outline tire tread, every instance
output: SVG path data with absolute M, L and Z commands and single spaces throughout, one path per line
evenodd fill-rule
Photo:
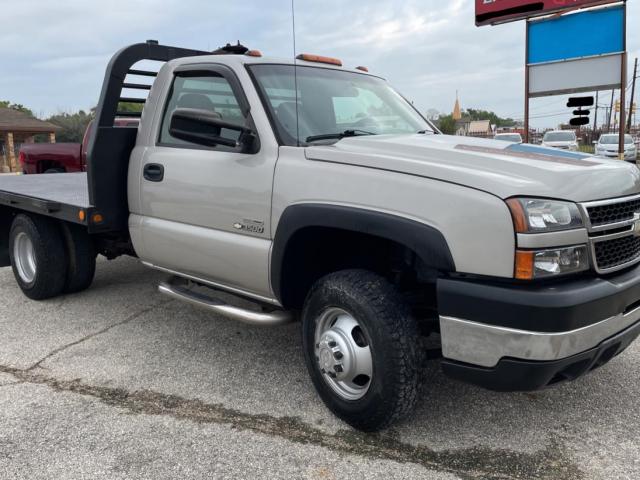
M 386 387 L 390 394 L 382 395 L 380 404 L 373 409 L 367 409 L 366 415 L 347 415 L 335 410 L 331 404 L 328 405 L 335 413 L 356 428 L 366 431 L 375 431 L 383 429 L 402 418 L 413 410 L 417 401 L 420 387 L 420 369 L 423 364 L 423 352 L 420 346 L 417 324 L 411 313 L 410 309 L 395 287 L 382 277 L 367 270 L 354 269 L 335 272 L 320 279 L 312 288 L 307 297 L 307 302 L 325 290 L 365 303 L 375 316 L 378 335 L 387 340 L 384 347 L 389 369 L 386 376 L 390 382 Z M 326 395 L 321 395 L 327 404 Z

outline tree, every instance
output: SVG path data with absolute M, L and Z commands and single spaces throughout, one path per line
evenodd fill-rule
M 498 127 L 513 127 L 516 123 L 514 119 L 508 118 L 502 118 L 493 112 L 479 109 L 473 109 L 469 108 L 462 113 L 463 118 L 467 118 L 473 121 L 478 120 L 490 120 L 491 125 L 495 125 Z
M 451 135 L 455 134 L 456 128 L 456 122 L 453 118 L 453 114 L 443 115 L 441 114 L 438 119 L 437 124 L 438 128 L 445 134 Z
M 47 119 L 47 121 L 62 128 L 55 134 L 58 142 L 68 142 L 81 143 L 87 126 L 93 118 L 93 114 L 80 110 L 79 112 L 71 114 L 69 113 L 60 113 Z
M 426 115 L 427 119 L 431 121 L 435 121 L 438 120 L 439 116 L 441 115 L 439 111 L 435 108 L 431 108 L 427 110 Z
M 6 108 L 11 109 L 25 113 L 33 117 L 34 115 L 32 111 L 28 108 L 21 104 L 11 103 L 10 101 L 6 101 L 0 100 L 0 108 Z
M 144 104 L 137 103 L 131 102 L 119 102 L 118 107 L 118 111 L 121 112 L 142 112 L 144 105 Z

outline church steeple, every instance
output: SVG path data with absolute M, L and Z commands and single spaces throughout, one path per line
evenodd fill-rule
M 460 105 L 458 96 L 458 92 L 456 89 L 456 99 L 452 116 L 455 121 L 459 120 L 462 118 Z

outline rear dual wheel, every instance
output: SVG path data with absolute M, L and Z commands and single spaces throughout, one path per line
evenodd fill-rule
M 12 268 L 17 282 L 24 294 L 33 300 L 41 300 L 57 296 L 62 293 L 71 293 L 86 289 L 91 283 L 95 270 L 95 252 L 88 234 L 76 225 L 60 223 L 50 218 L 37 215 L 20 214 L 15 217 L 10 231 L 9 252 Z

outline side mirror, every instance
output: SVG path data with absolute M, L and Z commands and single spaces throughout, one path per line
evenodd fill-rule
M 595 140 L 591 142 L 594 144 L 594 145 L 598 143 L 599 142 Z
M 169 132 L 173 137 L 203 146 L 215 146 L 222 145 L 234 148 L 243 147 L 243 150 L 252 152 L 256 151 L 256 135 L 251 129 L 232 123 L 226 122 L 220 118 L 219 114 L 206 110 L 186 108 L 178 108 L 172 113 L 171 118 Z M 226 138 L 220 135 L 223 129 L 239 132 L 238 139 Z

